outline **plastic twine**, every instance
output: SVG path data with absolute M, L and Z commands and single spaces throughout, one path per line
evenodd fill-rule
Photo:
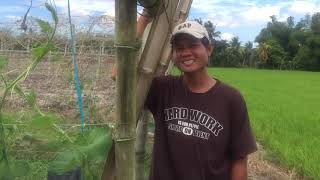
M 76 86 L 77 94 L 77 98 L 79 106 L 81 123 L 81 128 L 82 132 L 83 132 L 85 124 L 85 115 L 83 105 L 83 100 L 80 86 L 80 82 L 78 72 L 78 65 L 76 55 L 75 41 L 74 32 L 74 26 L 71 21 L 70 5 L 70 1 L 68 0 L 68 13 L 70 28 L 71 35 L 72 59 L 74 67 L 74 77 Z

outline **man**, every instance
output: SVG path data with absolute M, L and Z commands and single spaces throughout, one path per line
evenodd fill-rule
M 213 47 L 210 43 L 208 33 L 204 27 L 196 22 L 188 21 L 178 25 L 174 28 L 171 42 L 172 42 L 173 61 L 175 65 L 182 73 L 181 77 L 168 76 L 158 77 L 153 80 L 148 96 L 146 104 L 147 108 L 152 112 L 155 120 L 155 134 L 152 163 L 150 173 L 150 180 L 243 180 L 247 179 L 247 155 L 255 151 L 256 147 L 255 141 L 252 134 L 245 102 L 239 91 L 215 78 L 210 77 L 206 68 L 209 58 L 213 51 Z

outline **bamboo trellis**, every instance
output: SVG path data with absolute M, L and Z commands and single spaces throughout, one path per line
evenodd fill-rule
M 144 108 L 144 103 L 151 83 L 154 76 L 164 74 L 168 67 L 171 57 L 171 47 L 170 42 L 172 30 L 177 23 L 185 21 L 190 9 L 193 0 L 170 0 L 167 5 L 160 3 L 159 8 L 164 8 L 162 12 L 159 16 L 156 16 L 150 25 L 149 30 L 145 32 L 144 41 L 145 42 L 141 48 L 141 53 L 140 53 L 137 73 L 138 77 L 137 86 L 137 91 L 135 91 L 133 87 L 129 86 L 133 92 L 137 92 L 136 96 L 129 94 L 136 98 L 135 101 L 130 100 L 130 103 L 125 106 L 135 107 L 135 113 L 130 112 L 131 118 L 139 117 Z M 145 169 L 139 165 L 137 166 L 136 173 L 132 172 L 132 163 L 127 164 L 128 171 L 123 171 L 118 169 L 119 165 L 114 165 L 120 162 L 115 158 L 114 153 L 125 153 L 125 151 L 117 151 L 117 148 L 113 147 L 107 160 L 102 178 L 104 180 L 112 180 L 117 179 L 126 180 L 132 179 L 141 180 L 145 178 L 141 174 L 141 169 Z M 138 138 L 136 144 L 136 149 L 137 163 L 141 163 L 144 156 L 147 127 L 146 125 L 147 121 L 145 119 L 140 121 L 137 126 L 137 136 Z M 117 81 L 123 81 L 125 76 L 129 76 L 127 73 L 124 77 L 123 71 L 124 67 L 118 67 L 118 74 Z M 121 12 L 116 12 L 116 21 L 117 19 L 117 15 L 126 16 L 128 12 L 122 12 L 120 7 L 120 0 L 116 0 L 116 4 Z M 124 173 L 130 172 L 131 177 L 117 176 L 116 178 L 116 174 Z M 129 130 L 131 134 L 128 139 L 135 137 L 133 136 L 131 127 Z M 130 142 L 130 146 L 122 147 L 120 148 L 132 148 L 132 142 Z M 126 157 L 130 154 L 123 154 L 121 155 Z M 122 66 L 129 66 L 123 62 Z M 136 106 L 131 104 L 132 102 L 136 102 Z M 116 132 L 116 138 L 120 134 Z M 129 65 L 135 67 L 134 63 Z M 116 108 L 120 108 L 119 103 Z M 125 89 L 127 93 L 129 89 Z M 134 124 L 135 124 L 137 119 L 135 119 Z M 129 4 L 134 5 L 133 4 L 126 2 Z M 125 21 L 125 18 L 121 19 Z M 129 59 L 125 60 L 129 62 Z M 137 75 L 133 75 L 134 78 Z M 127 153 L 131 153 L 128 150 Z M 126 27 L 128 30 L 128 25 Z M 133 22 L 127 23 L 130 24 Z

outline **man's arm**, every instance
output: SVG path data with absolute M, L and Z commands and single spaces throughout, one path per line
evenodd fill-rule
M 140 16 L 137 21 L 137 38 L 141 38 L 147 25 L 151 22 L 153 18 L 149 15 L 146 9 L 143 9 L 143 10 Z
M 231 180 L 247 180 L 247 156 L 245 157 L 244 158 L 233 161 L 232 165 L 231 176 Z

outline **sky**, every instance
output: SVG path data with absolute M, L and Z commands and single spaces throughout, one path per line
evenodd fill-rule
M 209 20 L 216 26 L 216 30 L 220 31 L 222 39 L 230 40 L 233 37 L 238 36 L 240 40 L 243 44 L 248 41 L 254 41 L 255 37 L 259 34 L 260 30 L 265 27 L 270 20 L 270 16 L 275 15 L 279 21 L 285 21 L 290 16 L 294 17 L 295 22 L 297 22 L 307 14 L 311 15 L 317 12 L 320 12 L 320 0 L 246 0 L 193 0 L 192 6 L 189 15 L 189 21 L 200 17 L 204 22 Z M 70 0 L 72 17 L 75 21 L 79 21 L 83 20 L 87 17 L 101 15 L 105 15 L 114 16 L 114 0 Z M 0 26 L 13 27 L 16 22 L 22 19 L 30 3 L 30 0 L 0 0 Z M 49 1 L 53 2 L 53 0 L 33 0 L 33 5 L 29 15 L 42 18 L 47 16 L 48 17 L 44 10 L 44 2 Z M 55 4 L 57 8 L 58 14 L 67 14 L 67 0 L 54 0 Z

